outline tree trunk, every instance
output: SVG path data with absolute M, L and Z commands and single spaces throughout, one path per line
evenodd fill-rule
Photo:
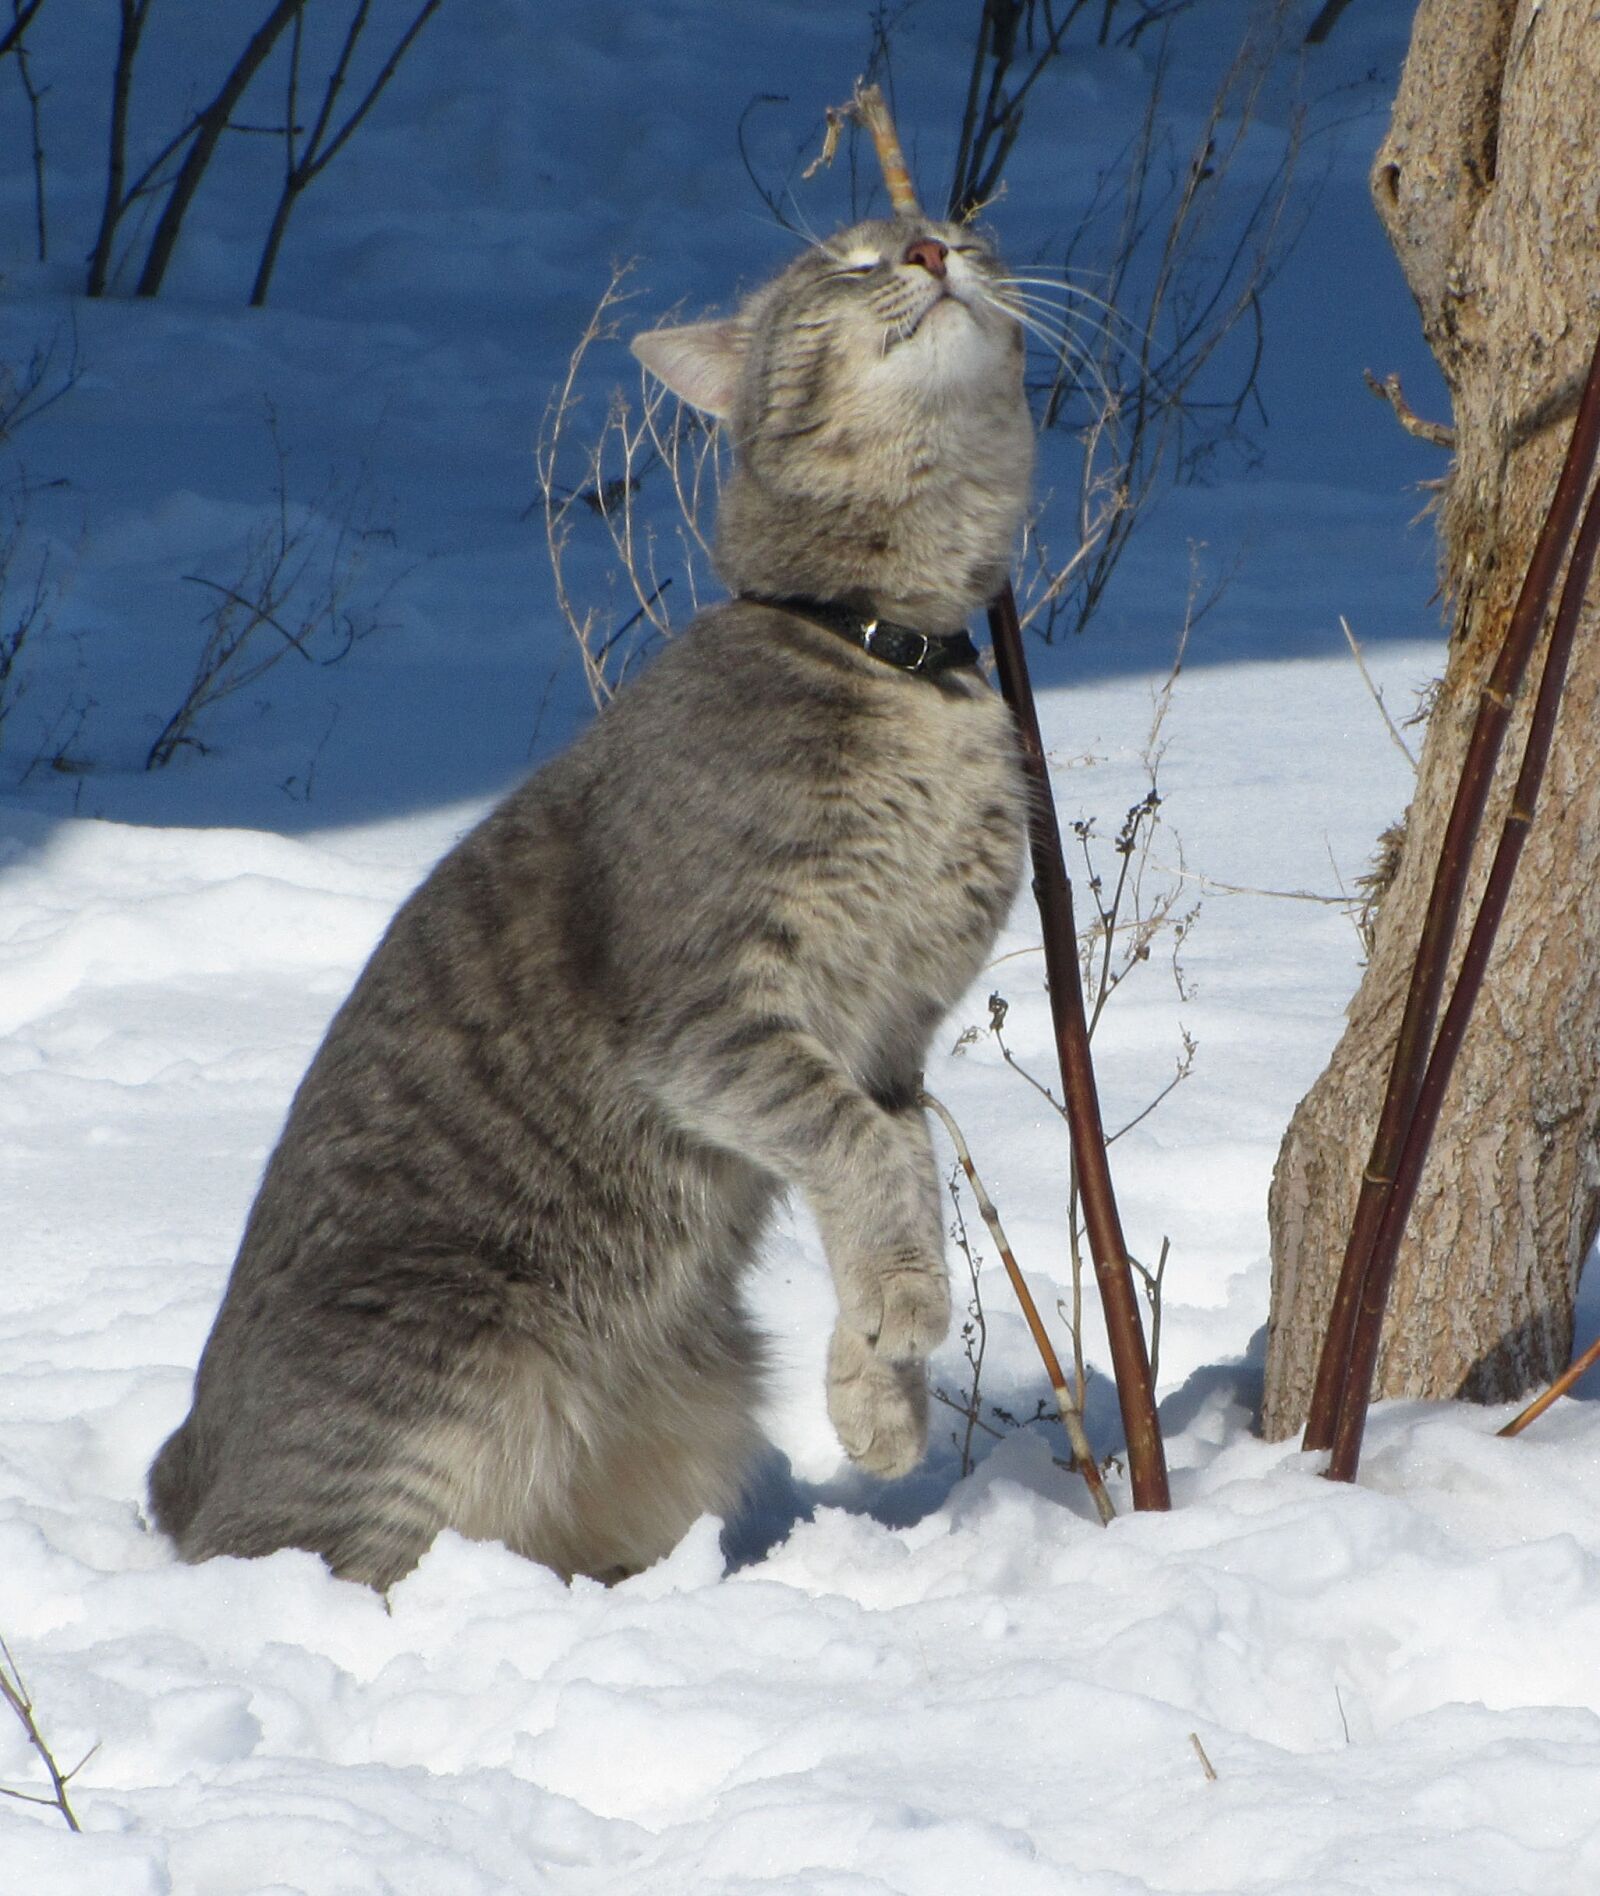
M 1589 0 L 1421 0 L 1389 133 L 1373 167 L 1373 198 L 1418 303 L 1425 335 L 1452 392 L 1457 450 L 1441 508 L 1442 568 L 1455 613 L 1447 667 L 1428 730 L 1399 864 L 1380 911 L 1370 963 L 1329 1066 L 1295 1112 L 1281 1149 L 1268 1205 L 1274 1262 L 1263 1427 L 1275 1439 L 1301 1426 L 1403 1005 L 1405 986 L 1468 733 L 1553 490 L 1600 317 L 1600 41 Z M 1376 1394 L 1502 1400 L 1549 1379 L 1569 1357 L 1576 1278 L 1600 1222 L 1600 604 L 1591 593 L 1580 627 L 1545 786 L 1475 1016 L 1454 1075 L 1399 1262 L 1377 1367 Z M 1526 732 L 1542 644 L 1511 720 L 1464 914 L 1469 927 Z

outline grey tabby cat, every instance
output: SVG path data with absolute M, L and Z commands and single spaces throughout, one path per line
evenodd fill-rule
M 916 1085 L 931 1031 L 978 973 L 1019 883 L 1024 798 L 1010 714 L 975 672 L 963 622 L 999 589 L 1027 495 L 1032 451 L 1018 326 L 999 261 L 964 227 L 899 220 L 859 224 L 801 257 L 726 320 L 639 336 L 634 350 L 676 393 L 731 424 L 736 464 L 721 506 L 717 562 L 735 597 L 704 612 L 581 737 L 460 842 L 398 913 L 307 1072 L 268 1167 L 197 1377 L 191 1413 L 155 1459 L 153 1514 L 186 1559 L 311 1548 L 341 1574 L 384 1588 L 414 1565 L 440 1528 L 499 1541 L 563 1573 L 616 1577 L 660 1558 L 702 1512 L 733 1506 L 756 1449 L 761 1350 L 740 1287 L 777 1194 L 797 1188 L 816 1215 L 839 1299 L 826 1379 L 830 1415 L 851 1458 L 887 1477 L 911 1469 L 926 1447 L 925 1360 L 949 1325 L 940 1189 Z

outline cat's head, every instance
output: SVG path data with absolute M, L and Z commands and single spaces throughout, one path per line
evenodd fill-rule
M 860 223 L 804 253 L 726 319 L 642 334 L 631 345 L 641 361 L 681 398 L 728 423 L 736 461 L 718 519 L 717 557 L 724 578 L 736 592 L 833 598 L 938 630 L 953 629 L 999 589 L 1027 497 L 1033 442 L 1022 381 L 1023 335 L 1007 303 L 1005 270 L 984 238 L 966 227 L 916 218 Z

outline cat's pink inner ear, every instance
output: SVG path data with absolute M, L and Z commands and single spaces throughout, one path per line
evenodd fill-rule
M 642 333 L 634 338 L 630 344 L 633 354 L 679 398 L 715 417 L 724 418 L 731 414 L 744 357 L 745 329 L 735 318 Z

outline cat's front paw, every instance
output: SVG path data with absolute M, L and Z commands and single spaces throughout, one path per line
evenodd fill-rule
M 853 1461 L 879 1477 L 893 1478 L 910 1472 L 920 1462 L 926 1450 L 928 1398 L 925 1371 L 921 1360 L 899 1363 L 888 1362 L 855 1330 L 841 1322 L 834 1331 L 829 1354 L 827 1390 L 828 1412 L 842 1446 Z
M 861 1273 L 852 1287 L 854 1294 L 842 1301 L 844 1318 L 880 1356 L 896 1364 L 920 1362 L 932 1353 L 948 1332 L 952 1312 L 948 1277 L 942 1258 L 932 1262 L 880 1263 Z

